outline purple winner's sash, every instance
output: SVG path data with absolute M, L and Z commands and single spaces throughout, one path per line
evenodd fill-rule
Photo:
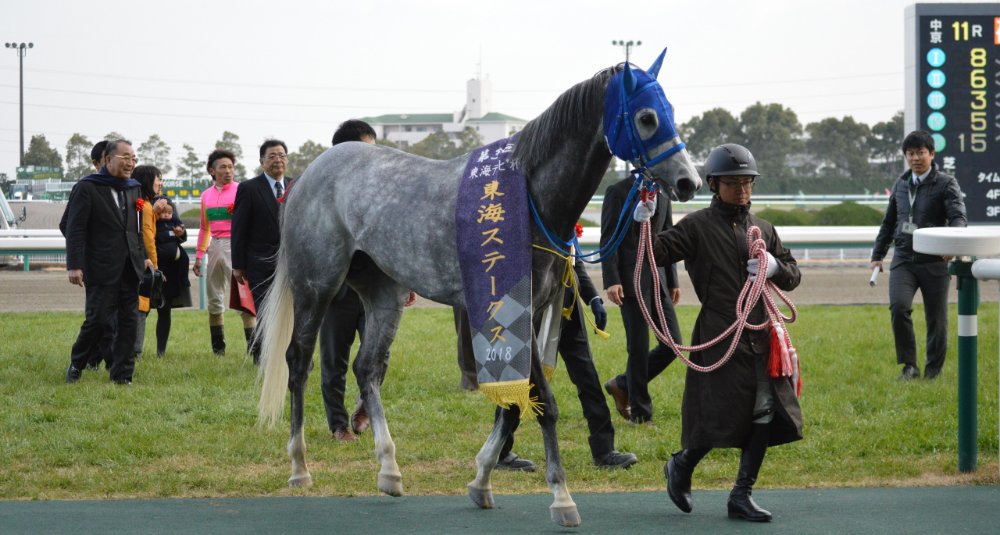
M 511 158 L 516 136 L 473 150 L 464 171 L 458 194 L 456 212 L 456 239 L 479 382 L 480 390 L 495 403 L 506 408 L 515 403 L 522 409 L 522 414 L 540 412 L 540 407 L 531 399 L 529 382 L 532 348 L 531 293 L 531 222 L 528 206 L 526 178 L 520 170 L 514 168 Z

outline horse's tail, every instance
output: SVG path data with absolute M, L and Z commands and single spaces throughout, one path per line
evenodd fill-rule
M 273 427 L 280 421 L 288 385 L 289 372 L 286 360 L 286 353 L 291 341 L 294 322 L 294 310 L 292 292 L 289 286 L 287 260 L 284 254 L 279 254 L 275 273 L 270 289 L 258 314 L 258 323 L 262 328 L 256 333 L 254 342 L 260 344 L 260 364 L 258 376 L 262 384 L 261 394 L 258 406 L 258 424 L 267 427 Z

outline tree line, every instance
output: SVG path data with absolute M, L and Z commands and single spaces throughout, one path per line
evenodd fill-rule
M 794 111 L 779 104 L 763 104 L 759 102 L 746 108 L 738 117 L 723 108 L 711 109 L 679 126 L 679 133 L 696 162 L 704 161 L 712 148 L 724 143 L 737 143 L 748 147 L 753 153 L 764 178 L 754 190 L 769 193 L 794 194 L 801 190 L 810 193 L 861 193 L 866 190 L 880 191 L 894 180 L 903 169 L 901 145 L 904 136 L 903 111 L 897 112 L 892 118 L 871 126 L 846 116 L 841 119 L 831 117 L 802 126 Z
M 780 104 L 763 104 L 759 102 L 748 107 L 737 116 L 722 108 L 711 109 L 679 126 L 679 133 L 696 162 L 703 161 L 713 147 L 726 142 L 738 143 L 752 149 L 765 179 L 758 186 L 759 192 L 790 194 L 805 191 L 811 193 L 860 193 L 864 191 L 880 191 L 892 182 L 904 165 L 900 148 L 903 136 L 903 112 L 898 112 L 889 119 L 871 126 L 847 116 L 839 119 L 833 117 L 802 125 L 794 111 Z M 65 161 L 58 151 L 50 146 L 43 134 L 33 136 L 25 155 L 25 165 L 63 167 L 65 180 L 75 181 L 91 172 L 90 151 L 93 144 L 87 136 L 76 132 L 67 142 Z M 204 164 L 206 155 L 199 154 L 188 144 L 183 144 L 181 156 L 174 161 L 171 157 L 171 146 L 154 134 L 135 147 L 140 163 L 156 165 L 167 177 L 174 171 L 176 178 L 183 180 L 207 180 Z M 401 149 L 414 154 L 436 159 L 449 159 L 462 155 L 483 143 L 475 129 L 467 128 L 456 136 L 434 131 L 420 142 Z M 288 176 L 299 176 L 312 161 L 328 148 L 328 144 L 308 140 L 289 154 Z M 225 130 L 214 146 L 234 151 L 239 162 L 244 162 L 238 134 Z M 248 175 L 245 163 L 237 163 L 236 173 L 238 181 L 260 173 L 260 167 L 255 165 L 253 175 Z M 110 132 L 103 139 L 125 138 L 116 132 Z M 395 146 L 391 141 L 379 140 L 380 144 Z
M 24 166 L 63 167 L 64 181 L 75 181 L 94 172 L 89 155 L 95 142 L 83 134 L 75 133 L 67 140 L 64 159 L 57 149 L 53 148 L 43 134 L 32 136 L 24 157 Z M 207 155 L 198 154 L 190 144 L 182 144 L 182 155 L 174 162 L 171 158 L 171 147 L 154 133 L 145 141 L 134 147 L 140 164 L 153 165 L 160 169 L 166 179 L 174 170 L 176 178 L 182 180 L 209 180 L 205 167 Z M 436 159 L 449 159 L 462 155 L 483 144 L 481 136 L 470 126 L 455 136 L 440 131 L 431 133 L 422 141 L 400 149 L 413 154 Z M 307 166 L 327 149 L 328 145 L 308 140 L 295 151 L 290 151 L 286 175 L 295 177 L 300 176 Z M 252 175 L 248 175 L 238 134 L 226 130 L 213 147 L 231 150 L 237 157 L 235 173 L 237 180 L 243 180 L 263 172 L 259 166 L 255 166 Z M 114 130 L 101 138 L 105 140 L 129 139 Z M 378 140 L 379 144 L 400 148 L 390 141 Z

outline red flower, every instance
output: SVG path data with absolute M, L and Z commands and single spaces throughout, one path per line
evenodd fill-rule
M 583 227 L 578 221 L 575 225 L 575 231 L 577 238 L 578 238 L 582 237 L 583 233 Z
M 141 198 L 141 197 L 137 199 L 136 204 L 136 209 L 139 213 L 143 210 L 145 202 L 143 198 Z
M 231 215 L 233 214 L 234 206 L 235 205 L 231 204 L 227 206 L 227 212 L 230 216 Z

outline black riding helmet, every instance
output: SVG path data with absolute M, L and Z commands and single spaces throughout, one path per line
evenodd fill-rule
M 755 178 L 760 176 L 755 159 L 750 151 L 741 145 L 729 143 L 721 145 L 712 149 L 704 165 L 704 175 L 708 178 L 724 176 L 750 176 Z

